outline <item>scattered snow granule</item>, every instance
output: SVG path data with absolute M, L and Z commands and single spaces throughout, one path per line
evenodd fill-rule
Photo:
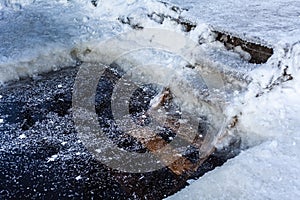
M 24 134 L 21 134 L 19 137 L 19 139 L 24 139 L 28 137 Z
M 4 96 L 0 95 L 0 99 Z
M 234 93 L 235 96 L 239 95 L 241 93 L 237 90 L 235 90 Z
M 2 119 L 0 119 L 0 124 L 4 122 L 4 120 Z
M 60 88 L 64 87 L 60 84 L 56 87 Z
M 85 16 L 84 16 L 82 20 L 82 22 L 84 22 L 85 23 L 89 21 L 89 17 Z
M 181 124 L 185 124 L 189 121 L 188 120 L 184 119 L 180 119 L 177 121 Z
M 182 114 L 182 112 L 178 110 L 175 112 L 178 114 Z
M 67 144 L 67 142 L 62 142 L 61 145 L 63 145 L 63 146 Z
M 49 157 L 47 162 L 51 162 L 55 161 L 58 156 L 57 153 L 56 155 L 52 155 L 50 158 Z
M 82 177 L 80 175 L 75 178 L 77 181 L 82 179 Z
M 95 150 L 97 153 L 101 153 L 101 149 L 97 149 Z
M 76 152 L 75 155 L 78 156 L 82 154 L 80 152 Z

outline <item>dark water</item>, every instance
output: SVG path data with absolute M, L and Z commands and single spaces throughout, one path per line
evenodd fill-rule
M 4 97 L 0 98 L 0 118 L 5 120 L 0 126 L 0 199 L 107 199 L 161 199 L 175 193 L 187 185 L 187 179 L 200 177 L 206 172 L 212 170 L 217 166 L 222 165 L 225 161 L 238 153 L 239 142 L 234 143 L 226 149 L 213 153 L 206 162 L 202 164 L 196 172 L 192 174 L 177 175 L 167 168 L 152 172 L 137 174 L 124 173 L 111 169 L 97 161 L 85 148 L 77 136 L 72 118 L 72 89 L 78 68 L 70 68 L 50 73 L 31 79 L 27 79 L 6 85 L 0 88 L 0 94 Z M 126 135 L 119 131 L 115 131 L 114 126 L 111 122 L 112 118 L 110 107 L 110 98 L 114 84 L 120 75 L 109 71 L 100 79 L 96 97 L 96 110 L 99 116 L 99 123 L 110 139 L 125 149 L 140 152 L 146 151 L 145 147 L 134 138 Z M 158 91 L 147 85 L 148 90 L 137 90 L 130 105 L 133 116 L 137 116 L 148 108 L 150 100 Z

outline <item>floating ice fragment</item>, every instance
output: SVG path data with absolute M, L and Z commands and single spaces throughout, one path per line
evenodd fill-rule
M 4 96 L 0 95 L 0 99 Z
M 19 137 L 19 139 L 24 139 L 28 137 L 24 134 L 21 134 Z M 1 122 L 1 121 L 0 120 L 0 122 Z
M 77 181 L 82 179 L 82 177 L 80 175 L 75 178 Z
M 56 86 L 58 87 L 56 88 L 60 88 L 64 87 L 60 84 Z

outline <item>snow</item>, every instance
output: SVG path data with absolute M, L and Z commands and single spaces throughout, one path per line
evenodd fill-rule
M 243 38 L 252 37 L 257 41 L 265 41 L 275 47 L 275 53 L 267 63 L 260 66 L 248 73 L 252 80 L 248 87 L 247 92 L 236 95 L 230 106 L 225 110 L 228 116 L 239 113 L 238 134 L 242 139 L 242 145 L 246 150 L 220 167 L 206 174 L 198 180 L 192 182 L 190 186 L 167 199 L 300 199 L 299 169 L 300 161 L 300 147 L 299 143 L 300 135 L 300 103 L 299 99 L 300 93 L 300 55 L 297 32 L 300 26 L 298 16 L 294 16 L 294 8 L 299 8 L 298 1 L 276 1 L 271 3 L 267 1 L 261 2 L 254 1 L 248 2 L 242 1 L 236 2 L 230 10 L 230 2 L 215 7 L 213 19 L 209 16 L 211 14 L 201 8 L 206 1 L 200 1 L 195 8 L 199 14 L 193 13 L 195 17 L 199 17 L 224 30 L 240 35 L 244 33 Z M 284 72 L 292 75 L 293 79 L 286 82 L 278 81 Z M 262 19 L 259 10 L 264 8 L 264 13 L 273 13 L 270 17 Z M 252 16 L 250 4 L 257 4 L 256 16 Z M 286 7 L 277 7 L 284 3 L 291 4 Z M 217 3 L 210 0 L 210 5 Z M 230 23 L 224 21 L 230 18 Z M 285 18 L 285 25 L 281 26 Z M 257 23 L 263 20 L 265 23 Z M 250 9 L 247 13 L 245 9 Z M 247 24 L 242 21 L 247 20 Z
M 299 79 L 300 75 L 299 72 L 295 75 L 295 81 L 288 82 L 259 98 L 253 98 L 253 94 L 246 94 L 244 99 L 245 103 L 241 109 L 243 114 L 240 120 L 240 132 L 245 146 L 252 146 L 236 157 L 227 162 L 225 165 L 214 170 L 205 175 L 185 189 L 168 199 L 299 199 L 300 195 L 300 181 L 299 183 L 300 172 L 299 168 L 300 162 L 300 143 L 300 119 L 299 114 L 300 110 L 299 99 L 300 84 Z
M 1 44 L 0 51 L 0 82 L 2 82 L 26 76 L 31 76 L 35 74 L 52 70 L 56 70 L 62 67 L 68 66 L 72 66 L 76 64 L 76 60 L 71 53 L 76 44 L 89 39 L 94 35 L 104 38 L 107 31 L 111 36 L 115 31 L 114 23 L 106 19 L 102 21 L 98 18 L 93 20 L 87 21 L 88 15 L 93 15 L 93 9 L 91 4 L 84 1 L 77 1 L 73 2 L 65 1 L 32 1 L 32 4 L 28 1 L 19 1 L 20 9 L 14 8 L 13 4 L 8 4 L 7 1 L 1 1 L 0 6 L 1 10 L 0 33 L 0 40 Z
M 299 30 L 300 22 L 299 18 L 300 16 L 299 9 L 300 5 L 300 1 L 294 0 L 266 0 L 262 1 L 258 0 L 254 0 L 250 1 L 246 0 L 234 1 L 236 0 L 219 0 L 215 1 L 205 0 L 198 1 L 192 0 L 165 0 L 168 2 L 188 8 L 189 12 L 182 13 L 184 14 L 182 15 L 195 21 L 200 20 L 212 26 L 218 30 L 228 32 L 241 38 L 246 38 L 252 41 L 261 43 L 265 42 L 266 45 L 275 46 L 279 43 L 285 43 L 292 44 L 299 41 L 300 28 Z
M 24 139 L 28 137 L 24 134 L 21 134 L 19 137 L 19 139 Z
M 298 139 L 296 140 L 287 137 L 285 138 L 269 141 L 243 152 L 238 156 L 233 159 L 228 161 L 225 165 L 214 170 L 208 173 L 198 180 L 194 182 L 184 190 L 167 199 L 299 199 L 300 193 L 299 189 L 300 183 L 297 177 L 299 177 L 299 146 L 293 145 L 295 141 L 299 145 L 300 139 L 298 133 Z
M 52 157 L 47 158 L 47 162 L 54 162 L 58 157 L 58 155 L 56 154 L 54 155 L 50 156 Z
M 245 99 L 245 103 L 241 109 L 243 114 L 240 120 L 239 129 L 245 146 L 251 147 L 236 157 L 228 161 L 225 165 L 214 170 L 208 173 L 193 183 L 188 187 L 167 199 L 299 199 L 300 195 L 300 181 L 299 183 L 300 172 L 299 168 L 300 162 L 300 143 L 300 119 L 299 114 L 300 110 L 299 99 L 300 83 L 298 78 L 297 82 L 289 82 L 277 88 L 269 93 L 259 98 L 255 98 Z M 294 77 L 300 77 L 299 73 Z
M 296 180 L 300 175 L 300 104 L 299 100 L 300 92 L 300 47 L 299 43 L 300 27 L 299 13 L 300 2 L 295 0 L 267 0 L 263 1 L 255 0 L 251 1 L 243 0 L 238 1 L 228 0 L 211 1 L 207 0 L 198 1 L 194 0 L 167 0 L 165 1 L 189 10 L 184 10 L 179 14 L 172 11 L 166 6 L 158 1 L 152 0 L 108 1 L 100 0 L 96 9 L 88 0 L 75 0 L 71 1 L 63 0 L 52 1 L 32 0 L 16 0 L 12 1 L 0 0 L 0 83 L 70 66 L 75 66 L 79 58 L 91 61 L 97 61 L 99 43 L 130 30 L 129 26 L 120 23 L 117 19 L 121 17 L 132 19 L 132 23 L 148 28 L 158 27 L 178 32 L 196 41 L 200 38 L 204 41 L 202 48 L 200 61 L 223 70 L 239 72 L 241 77 L 251 80 L 246 92 L 240 91 L 235 91 L 233 97 L 224 109 L 224 113 L 228 118 L 237 115 L 239 120 L 234 135 L 242 138 L 243 152 L 220 167 L 208 173 L 168 199 L 300 199 L 300 182 Z M 214 41 L 214 35 L 211 30 L 223 31 L 246 40 L 273 47 L 274 54 L 265 65 L 253 65 L 243 61 L 237 53 L 228 51 L 219 43 Z M 153 12 L 160 13 L 176 18 L 180 16 L 197 24 L 196 28 L 188 33 L 183 33 L 181 26 L 169 20 L 165 20 L 161 25 L 156 22 L 160 19 L 156 16 L 155 21 L 149 19 L 148 14 Z M 287 81 L 280 81 L 283 73 L 290 74 L 294 79 Z M 236 46 L 235 51 L 241 53 L 245 59 L 249 59 L 249 55 Z M 94 56 L 81 56 L 88 50 L 92 50 Z M 54 155 L 48 158 L 48 162 L 55 161 L 59 155 Z M 146 58 L 137 53 L 137 57 Z M 63 88 L 61 84 L 56 88 Z M 27 137 L 20 135 L 21 139 Z M 82 179 L 80 175 L 76 179 Z
M 74 178 L 78 181 L 82 179 L 83 178 L 82 177 L 80 175 Z

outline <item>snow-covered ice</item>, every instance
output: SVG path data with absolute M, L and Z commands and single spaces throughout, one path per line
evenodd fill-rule
M 99 43 L 131 29 L 129 25 L 141 26 L 147 28 L 156 27 L 176 31 L 196 41 L 200 38 L 204 40 L 203 49 L 205 57 L 199 59 L 204 62 L 212 62 L 223 69 L 241 72 L 241 77 L 250 80 L 246 91 L 237 92 L 224 109 L 224 114 L 229 117 L 238 115 L 239 119 L 234 136 L 242 137 L 243 152 L 220 167 L 206 174 L 186 188 L 169 198 L 172 199 L 300 199 L 300 168 L 300 80 L 300 2 L 295 0 L 237 1 L 229 0 L 209 1 L 183 0 L 166 0 L 165 4 L 159 1 L 153 0 L 108 1 L 99 0 L 97 9 L 87 0 L 75 0 L 71 1 L 63 0 L 54 1 L 32 0 L 18 0 L 12 1 L 0 0 L 0 82 L 4 83 L 10 80 L 16 80 L 25 76 L 33 76 L 40 73 L 76 65 L 81 56 L 97 49 Z M 266 45 L 274 49 L 274 54 L 265 64 L 255 65 L 246 62 L 233 52 L 227 52 L 221 43 L 214 41 L 213 30 L 222 31 L 252 42 Z M 189 32 L 184 32 L 181 25 L 169 19 L 180 17 L 198 25 Z M 173 4 L 181 8 L 179 13 L 170 9 Z M 55 161 L 59 155 L 53 155 L 48 161 Z M 248 55 L 236 48 L 238 52 L 242 53 L 246 59 Z M 156 13 L 152 19 L 148 19 L 151 13 Z M 159 14 L 168 16 L 164 21 Z M 126 23 L 122 24 L 120 19 L 124 19 Z M 61 88 L 62 84 L 56 87 Z

